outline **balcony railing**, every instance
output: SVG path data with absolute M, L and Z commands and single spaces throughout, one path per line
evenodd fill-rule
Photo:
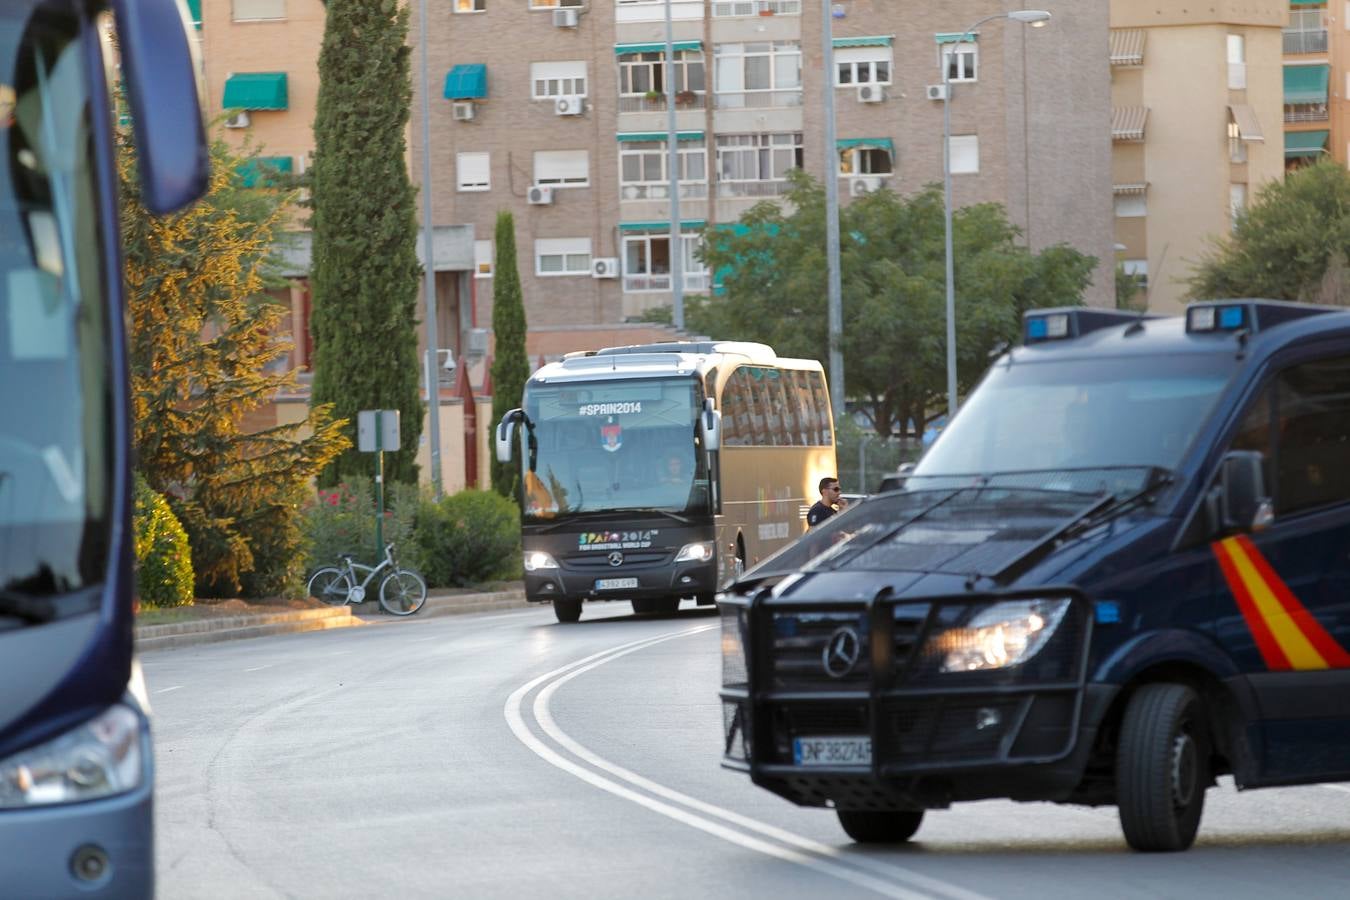
M 626 183 L 621 185 L 621 199 L 627 201 L 650 200 L 664 200 L 669 198 L 668 184 Z M 705 199 L 708 194 L 708 185 L 704 183 L 682 181 L 679 185 L 679 194 L 682 199 Z
M 801 0 L 715 0 L 712 4 L 712 16 L 717 17 L 740 17 L 762 15 L 799 15 L 801 11 Z
M 785 180 L 728 181 L 724 180 L 717 183 L 717 197 L 771 197 L 785 195 L 790 190 L 790 183 Z
M 1283 54 L 1321 53 L 1328 50 L 1328 31 L 1324 28 L 1317 29 L 1287 29 L 1283 31 Z
M 796 107 L 802 106 L 802 90 L 799 88 L 791 90 L 774 91 L 770 90 L 759 90 L 716 94 L 716 108 L 721 109 Z
M 625 274 L 623 278 L 623 291 L 628 292 L 654 292 L 671 290 L 672 280 L 670 273 L 656 273 L 654 274 Z M 706 272 L 686 272 L 684 275 L 685 291 L 705 291 L 709 289 L 710 275 Z
M 1284 106 L 1284 122 L 1289 123 L 1324 121 L 1329 119 L 1328 107 L 1323 104 L 1312 104 L 1308 105 Z
M 645 95 L 620 95 L 619 100 L 619 112 L 623 113 L 640 112 L 664 112 L 667 108 L 667 102 L 664 95 L 658 98 L 649 100 Z M 676 109 L 706 109 L 706 94 L 702 92 L 681 92 L 676 95 Z

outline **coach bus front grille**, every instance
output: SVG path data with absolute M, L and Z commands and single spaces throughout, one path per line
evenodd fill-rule
M 561 561 L 563 567 L 570 570 L 583 571 L 603 571 L 632 566 L 664 564 L 672 558 L 672 550 L 654 550 L 652 551 L 623 551 L 621 565 L 616 567 L 609 561 L 609 555 L 604 553 L 565 557 Z

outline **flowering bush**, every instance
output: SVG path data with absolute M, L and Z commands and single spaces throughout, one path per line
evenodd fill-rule
M 431 587 L 453 587 L 471 585 L 498 579 L 519 578 L 521 574 L 520 527 L 518 508 L 515 502 L 492 491 L 466 490 L 444 497 L 438 503 L 427 499 L 420 506 L 415 534 L 416 556 L 413 560 Z
M 186 533 L 164 498 L 148 486 L 141 476 L 136 475 L 133 520 L 133 537 L 136 562 L 136 591 L 141 604 L 156 607 L 174 607 L 191 605 L 194 597 L 194 576 L 189 543 Z
M 384 549 L 375 547 L 375 526 L 376 506 L 372 480 L 368 479 L 352 479 L 333 488 L 321 488 L 305 507 L 305 528 L 310 547 L 306 561 L 307 571 L 334 562 L 340 553 L 351 553 L 358 561 L 370 564 L 382 559 Z M 381 533 L 385 543 L 393 542 L 402 558 L 410 561 L 413 552 L 412 539 L 419 498 L 417 487 L 401 484 L 391 484 L 385 490 L 385 514 Z

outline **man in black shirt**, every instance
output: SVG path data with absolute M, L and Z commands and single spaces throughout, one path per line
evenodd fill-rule
M 822 498 L 810 508 L 807 517 L 808 526 L 813 527 L 825 521 L 836 513 L 847 507 L 847 502 L 841 495 L 841 491 L 838 479 L 833 477 L 826 477 L 821 479 L 818 486 Z

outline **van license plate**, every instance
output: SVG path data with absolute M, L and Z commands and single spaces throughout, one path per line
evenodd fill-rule
M 858 737 L 803 737 L 794 739 L 794 764 L 801 767 L 818 766 L 855 766 L 872 765 L 872 749 L 870 737 Z
M 639 585 L 638 578 L 616 578 L 596 579 L 595 586 L 595 590 L 609 590 L 637 588 Z

